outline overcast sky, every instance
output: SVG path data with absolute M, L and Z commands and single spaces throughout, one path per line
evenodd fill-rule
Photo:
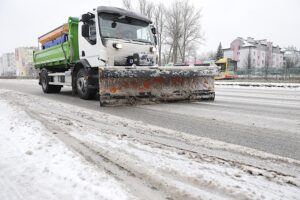
M 217 48 L 220 41 L 224 47 L 229 46 L 230 42 L 238 36 L 245 37 L 251 36 L 257 39 L 267 39 L 282 47 L 290 45 L 295 45 L 299 50 L 300 46 L 300 0 L 192 0 L 196 7 L 202 8 L 202 29 L 205 34 L 205 43 L 199 47 L 199 52 L 204 52 L 218 49 Z M 15 47 L 26 46 L 37 46 L 37 37 L 66 22 L 68 16 L 79 16 L 97 6 L 104 5 L 122 7 L 121 0 L 23 0 L 0 0 L 0 55 L 7 52 L 13 52 Z M 151 0 L 157 2 L 160 0 Z

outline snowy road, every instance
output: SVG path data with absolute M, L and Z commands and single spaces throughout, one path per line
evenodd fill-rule
M 89 109 L 67 103 L 59 102 L 38 96 L 9 90 L 0 89 L 0 199 L 7 200 L 32 199 L 92 199 L 143 199 L 147 200 L 158 199 L 170 199 L 174 200 L 189 199 L 194 200 L 205 199 L 286 199 L 297 200 L 300 189 L 300 161 L 267 153 L 253 149 L 227 143 L 147 124 L 142 122 Z
M 216 86 L 216 102 L 181 103 L 131 107 L 118 107 L 100 108 L 99 103 L 96 99 L 92 101 L 84 101 L 72 96 L 70 89 L 64 89 L 61 94 L 55 94 L 47 95 L 48 98 L 80 107 L 131 119 L 140 121 L 157 126 L 187 133 L 256 149 L 270 153 L 299 160 L 300 160 L 300 89 L 263 88 L 254 88 L 227 86 Z M 34 95 L 40 97 L 44 95 L 35 80 L 0 80 L 0 88 L 14 90 Z
M 34 81 L 18 80 L 1 81 L 1 86 L 11 90 L 0 89 L 0 199 L 8 200 L 33 199 L 179 199 L 297 199 L 299 194 L 300 174 L 298 123 L 299 115 L 298 94 L 289 89 L 263 90 L 259 89 L 255 99 L 253 89 L 248 88 L 246 92 L 238 88 L 228 87 L 218 88 L 218 99 L 214 102 L 183 103 L 130 107 L 99 108 L 98 100 L 84 101 L 70 95 L 70 91 L 67 90 L 58 95 L 44 95 Z M 269 154 L 278 151 L 283 153 L 287 148 L 296 159 L 287 158 L 284 154 L 280 156 Z M 259 149 L 269 145 L 269 150 L 260 151 L 247 147 L 252 144 L 258 145 Z M 219 141 L 227 141 L 226 132 L 232 139 L 228 143 Z M 246 145 L 234 145 L 242 142 Z M 265 144 L 259 142 L 262 138 Z M 216 137 L 218 140 L 209 139 Z

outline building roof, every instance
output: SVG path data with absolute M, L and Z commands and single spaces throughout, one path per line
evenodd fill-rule
M 255 47 L 255 45 L 250 43 L 246 41 L 244 41 L 243 47 Z
M 268 42 L 266 39 L 256 40 L 253 38 L 249 37 L 246 39 L 245 39 L 241 37 L 237 37 L 236 39 L 237 41 L 237 39 L 242 41 L 243 45 L 242 44 L 241 48 L 246 47 L 257 47 L 255 46 L 260 45 L 267 46 Z M 277 48 L 281 49 L 278 45 L 274 45 L 272 42 L 272 48 Z M 227 48 L 223 48 L 223 50 L 227 50 L 232 48 L 230 47 L 225 47 Z

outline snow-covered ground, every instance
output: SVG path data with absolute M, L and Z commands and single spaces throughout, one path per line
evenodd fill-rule
M 66 146 L 38 121 L 33 119 L 21 109 L 15 106 L 11 106 L 8 102 L 0 99 L 0 195 L 0 200 L 27 199 L 34 199 L 38 200 L 43 199 L 130 199 L 132 198 L 123 184 L 105 172 L 92 165 L 82 158 L 78 153 L 70 151 Z
M 184 133 L 149 125 L 139 122 L 102 113 L 100 109 L 95 111 L 26 94 L 5 90 L 0 90 L 0 199 L 132 199 L 299 199 L 300 189 L 300 162 L 295 160 L 261 152 L 253 149 L 189 135 Z

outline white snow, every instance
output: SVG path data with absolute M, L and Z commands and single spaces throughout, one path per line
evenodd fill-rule
M 160 146 L 153 147 L 135 142 L 130 142 L 127 140 L 114 138 L 113 136 L 107 137 L 95 134 L 95 131 L 89 130 L 78 132 L 71 132 L 72 135 L 103 151 L 106 151 L 106 156 L 115 161 L 122 160 L 122 165 L 133 171 L 140 173 L 143 177 L 160 184 L 161 188 L 172 191 L 178 197 L 190 199 L 221 199 L 225 198 L 244 199 L 296 199 L 299 192 L 299 188 L 287 186 L 284 180 L 277 179 L 271 180 L 277 175 L 265 174 L 265 171 L 254 168 L 242 166 L 242 167 L 233 166 L 229 163 L 217 161 L 208 157 L 198 157 L 192 154 L 181 151 L 168 150 L 164 149 Z M 247 171 L 251 171 L 254 175 L 247 173 Z M 271 181 L 267 180 L 266 177 L 269 177 Z
M 5 90 L 0 90 L 0 162 L 0 199 L 56 199 L 131 199 L 135 198 L 148 199 L 141 196 L 133 195 L 131 188 L 138 182 L 127 185 L 101 170 L 101 166 L 96 166 L 86 161 L 79 155 L 69 150 L 61 140 L 53 134 L 51 127 L 58 128 L 106 158 L 112 163 L 133 174 L 136 179 L 145 181 L 149 187 L 154 188 L 172 199 L 299 199 L 300 190 L 299 185 L 299 162 L 292 159 L 280 157 L 244 147 L 239 146 L 165 129 L 91 110 L 21 93 Z M 224 155 L 230 152 L 237 160 L 230 160 Z M 184 150 L 190 148 L 195 150 Z
M 43 199 L 51 199 L 55 200 L 60 199 L 132 199 L 122 184 L 104 172 L 82 159 L 80 156 L 66 148 L 64 144 L 55 137 L 37 121 L 33 119 L 23 111 L 15 107 L 10 106 L 8 103 L 0 99 L 0 195 L 0 200 L 34 199 L 38 200 Z
M 300 87 L 300 83 L 281 83 L 263 82 L 247 82 L 229 81 L 215 81 L 215 85 L 218 86 L 230 86 L 239 87 L 237 86 L 243 87 L 247 87 L 264 88 L 262 89 L 271 88 L 281 88 L 288 89 L 286 88 L 295 89 L 299 89 Z

